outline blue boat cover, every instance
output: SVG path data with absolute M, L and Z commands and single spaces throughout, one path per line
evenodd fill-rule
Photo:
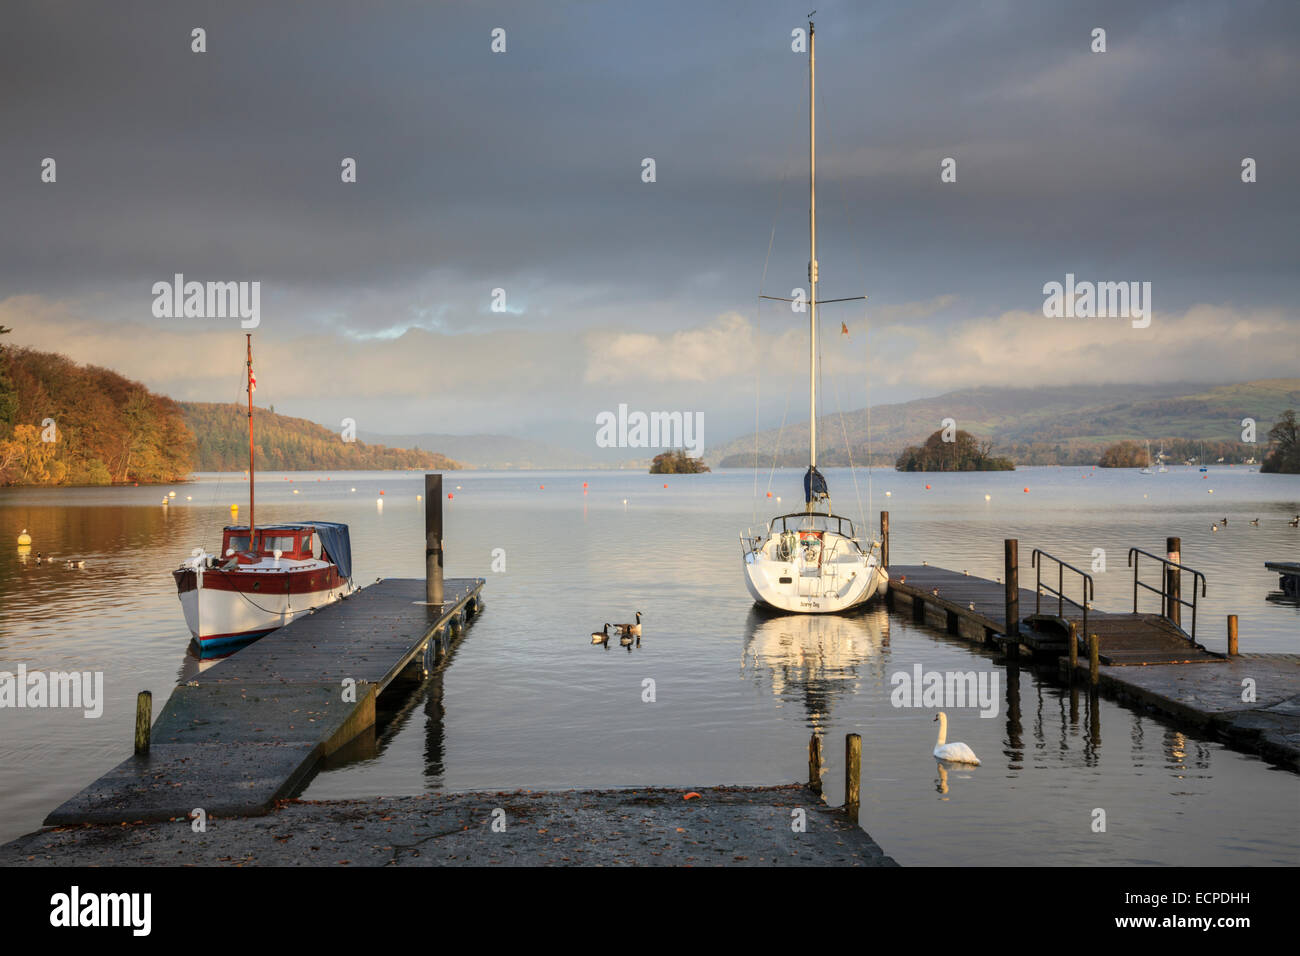
M 349 528 L 347 524 L 318 521 L 305 523 L 309 526 L 315 528 L 320 538 L 323 549 L 337 566 L 340 576 L 346 580 L 352 577 L 351 557 Z
M 336 565 L 342 578 L 351 579 L 352 573 L 349 526 L 343 523 L 320 521 L 273 523 L 258 527 L 262 530 L 287 529 L 299 530 L 311 528 L 315 530 L 320 539 L 323 550 Z M 247 530 L 247 526 L 228 526 L 226 530 Z
M 828 487 L 824 476 L 814 467 L 810 467 L 804 476 L 805 500 L 807 504 L 811 504 L 822 499 L 829 499 Z

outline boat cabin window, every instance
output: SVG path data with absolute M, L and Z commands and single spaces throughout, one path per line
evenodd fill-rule
M 295 552 L 295 535 L 291 534 L 267 534 L 261 535 L 259 553 L 270 554 L 276 550 L 280 550 L 287 555 Z
M 250 549 L 250 539 L 247 533 L 228 533 L 222 554 L 228 551 L 243 554 L 251 550 L 263 555 L 272 555 L 277 548 L 285 557 L 308 556 L 312 553 L 314 534 L 309 531 L 299 533 L 286 529 L 271 529 L 265 532 L 257 531 L 254 546 Z

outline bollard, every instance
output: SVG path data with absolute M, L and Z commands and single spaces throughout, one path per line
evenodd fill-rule
M 1078 625 L 1074 622 L 1070 622 L 1068 639 L 1069 643 L 1069 680 L 1073 682 L 1078 664 Z
M 1096 686 L 1099 684 L 1099 636 L 1094 633 L 1089 636 L 1089 647 L 1090 681 L 1091 685 Z
M 845 785 L 845 813 L 856 818 L 859 810 L 861 762 L 861 737 L 857 734 L 847 734 L 846 739 Z
M 146 690 L 138 693 L 135 732 L 134 751 L 136 755 L 145 755 L 149 753 L 150 745 L 152 715 L 152 696 L 150 691 Z
M 1233 657 L 1238 656 L 1238 616 L 1234 614 L 1227 616 L 1228 646 L 1228 656 Z
M 1019 657 L 1019 598 L 1018 575 L 1018 539 L 1004 539 L 1005 620 L 1006 635 L 1008 639 L 1007 652 L 1009 657 L 1015 658 Z
M 808 784 L 809 789 L 817 794 L 821 794 L 822 790 L 821 777 L 821 741 L 815 732 L 811 735 L 808 747 L 808 771 L 809 775 Z
M 442 474 L 425 474 L 426 569 L 426 601 L 429 605 L 441 608 L 444 602 L 443 587 L 443 555 Z
M 1181 627 L 1181 573 L 1179 569 L 1170 567 L 1166 569 L 1165 602 L 1165 615 L 1176 626 Z M 1172 562 L 1181 563 L 1181 539 L 1177 537 L 1167 537 L 1167 559 Z
M 881 511 L 880 516 L 881 548 L 881 557 L 880 564 L 882 568 L 888 570 L 889 566 L 889 511 Z

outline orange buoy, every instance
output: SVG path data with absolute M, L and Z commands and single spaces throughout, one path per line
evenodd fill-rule
M 383 496 L 385 494 L 384 490 L 381 489 L 379 492 L 379 495 Z
M 664 483 L 663 487 L 666 488 L 668 487 L 668 484 L 666 483 Z
M 1028 493 L 1030 488 L 1026 487 L 1023 490 L 1024 493 Z
M 931 489 L 931 485 L 930 484 L 926 484 L 925 487 L 927 490 Z
M 700 793 L 693 791 L 684 794 L 683 799 L 688 800 L 695 798 L 702 798 Z
M 539 485 L 539 490 L 544 490 L 545 485 Z
M 773 497 L 772 496 L 772 494 L 770 491 L 765 495 L 769 498 Z
M 448 493 L 447 497 L 449 498 L 447 499 L 451 499 L 454 497 L 453 493 Z
M 588 486 L 588 484 L 587 482 L 583 482 L 582 486 L 585 490 Z

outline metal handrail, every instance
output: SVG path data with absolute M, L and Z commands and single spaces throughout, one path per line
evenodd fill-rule
M 1196 585 L 1198 578 L 1200 583 L 1200 597 L 1206 597 L 1206 580 L 1204 575 L 1200 572 L 1156 554 L 1137 548 L 1130 548 L 1128 555 L 1128 566 L 1134 568 L 1134 595 L 1133 610 L 1135 614 L 1138 609 L 1139 587 L 1160 595 L 1162 599 L 1161 615 L 1173 623 L 1173 618 L 1170 612 L 1173 603 L 1190 608 L 1192 618 L 1189 638 L 1195 642 L 1197 607 L 1197 590 Z M 1170 594 L 1166 586 L 1167 576 L 1165 572 L 1170 568 L 1185 571 L 1193 575 L 1191 602 Z M 1157 588 L 1139 580 L 1140 570 L 1140 560 L 1135 560 L 1135 556 L 1145 556 L 1162 564 L 1161 586 Z
M 1031 566 L 1036 569 L 1036 614 L 1041 613 L 1041 598 L 1045 589 L 1058 598 L 1058 611 L 1057 616 L 1063 619 L 1064 604 L 1068 603 L 1082 611 L 1082 639 L 1086 641 L 1088 637 L 1088 617 L 1089 603 L 1095 595 L 1093 579 L 1091 575 L 1038 548 L 1031 553 Z M 1063 572 L 1066 568 L 1079 575 L 1083 582 L 1082 604 L 1064 595 Z M 1039 560 L 1040 556 L 1056 563 L 1058 567 L 1058 584 L 1056 589 L 1042 583 L 1042 567 Z

